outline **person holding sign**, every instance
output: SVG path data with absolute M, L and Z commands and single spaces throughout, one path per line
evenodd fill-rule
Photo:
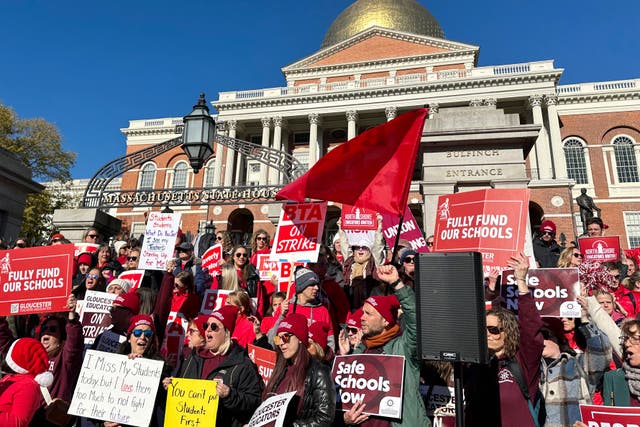
M 279 324 L 275 338 L 277 359 L 273 373 L 263 393 L 263 401 L 273 395 L 296 391 L 297 399 L 292 404 L 297 405 L 293 425 L 311 425 L 315 427 L 328 427 L 332 425 L 335 414 L 336 391 L 329 369 L 311 356 L 307 350 L 309 339 L 309 332 L 306 317 L 298 313 L 290 313 Z

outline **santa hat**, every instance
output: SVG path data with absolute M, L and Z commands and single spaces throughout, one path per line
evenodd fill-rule
M 52 373 L 48 371 L 49 365 L 49 361 L 47 353 L 44 347 L 39 341 L 32 338 L 20 338 L 12 343 L 5 359 L 8 366 L 15 372 L 19 374 L 28 374 L 34 377 L 34 380 L 41 386 L 48 387 L 52 385 L 54 378 Z
M 111 287 L 117 285 L 121 287 L 125 294 L 128 293 L 132 285 L 131 281 L 126 279 L 124 279 L 114 278 L 109 284 L 106 289 L 107 293 Z
M 118 295 L 113 301 L 112 305 L 118 305 L 127 308 L 134 314 L 138 314 L 140 307 L 140 300 L 138 294 L 134 292 L 128 293 Z
M 153 319 L 150 315 L 136 315 L 131 318 L 129 327 L 127 333 L 131 334 L 133 330 L 140 326 L 144 325 L 149 326 L 155 334 L 155 327 Z
M 328 339 L 328 335 L 330 327 L 327 322 L 317 321 L 313 323 L 308 327 L 309 338 L 318 344 L 326 353 L 327 349 Z
M 395 295 L 388 296 L 372 296 L 366 299 L 365 302 L 372 306 L 390 325 L 394 325 L 397 322 L 398 310 L 400 307 L 400 303 Z
M 226 330 L 233 334 L 235 328 L 238 311 L 238 307 L 231 305 L 226 305 L 211 313 L 210 317 L 214 317 L 224 326 Z
M 363 313 L 362 307 L 360 307 L 354 312 L 347 315 L 346 323 L 348 327 L 354 327 L 360 329 L 361 327 L 361 320 Z
M 284 332 L 291 333 L 297 337 L 305 346 L 308 341 L 309 337 L 308 322 L 307 318 L 303 315 L 298 313 L 290 313 L 281 321 L 279 325 L 277 330 L 277 334 Z

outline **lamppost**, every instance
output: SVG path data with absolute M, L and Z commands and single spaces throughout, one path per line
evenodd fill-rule
M 201 93 L 197 104 L 193 106 L 193 111 L 183 118 L 184 127 L 182 147 L 188 158 L 191 166 L 196 175 L 202 167 L 204 163 L 213 153 L 213 142 L 215 138 L 216 126 L 215 122 L 209 113 L 209 109 L 206 102 L 204 93 Z

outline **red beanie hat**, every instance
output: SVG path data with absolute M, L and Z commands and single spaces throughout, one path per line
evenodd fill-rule
M 204 324 L 208 320 L 208 316 L 204 315 L 205 314 L 200 314 L 192 320 L 199 332 L 202 337 L 205 337 L 205 333 Z
M 90 266 L 93 265 L 93 260 L 91 254 L 87 253 L 83 253 L 79 255 L 77 261 L 78 264 L 85 264 Z
M 226 305 L 211 313 L 209 317 L 213 317 L 222 323 L 226 330 L 233 334 L 235 328 L 238 311 L 238 307 L 231 305 Z
M 5 360 L 8 366 L 15 372 L 19 374 L 28 374 L 34 377 L 34 379 L 40 386 L 48 387 L 52 384 L 54 379 L 52 373 L 48 371 L 49 365 L 49 361 L 47 353 L 40 341 L 32 338 L 20 338 L 12 343 L 9 349 Z
M 346 324 L 350 327 L 354 327 L 360 329 L 361 329 L 361 321 L 363 313 L 362 306 L 355 311 L 356 312 L 350 313 L 349 313 L 346 320 Z
M 307 318 L 303 315 L 298 313 L 290 313 L 281 321 L 279 325 L 277 330 L 277 334 L 280 334 L 282 332 L 292 333 L 294 335 L 306 346 L 308 342 L 309 337 L 308 322 Z
M 555 223 L 549 220 L 546 220 L 541 223 L 540 230 L 550 232 L 555 234 L 556 232 L 556 227 Z
M 134 292 L 130 292 L 132 293 L 127 293 L 118 295 L 113 301 L 112 305 L 119 305 L 123 307 L 127 308 L 132 311 L 133 314 L 136 315 L 139 313 L 140 306 L 140 302 L 138 294 Z
M 308 328 L 309 334 L 309 338 L 321 346 L 321 347 L 326 353 L 327 349 L 328 339 L 328 335 L 330 327 L 328 323 L 322 321 L 318 321 L 311 324 Z
M 153 319 L 150 315 L 136 315 L 131 318 L 129 327 L 127 333 L 131 334 L 136 327 L 144 325 L 149 326 L 155 335 L 155 327 Z
M 395 294 L 390 296 L 372 296 L 366 299 L 364 303 L 370 304 L 390 325 L 394 325 L 397 321 L 398 309 L 400 308 L 400 304 Z

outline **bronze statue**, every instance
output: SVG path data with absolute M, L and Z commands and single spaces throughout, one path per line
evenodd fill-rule
M 598 218 L 600 215 L 601 209 L 596 206 L 592 198 L 586 194 L 587 192 L 586 188 L 581 188 L 581 195 L 576 198 L 576 202 L 580 208 L 580 214 L 583 227 L 583 233 L 587 234 L 587 223 L 590 219 L 594 217 L 594 210 L 596 211 Z

